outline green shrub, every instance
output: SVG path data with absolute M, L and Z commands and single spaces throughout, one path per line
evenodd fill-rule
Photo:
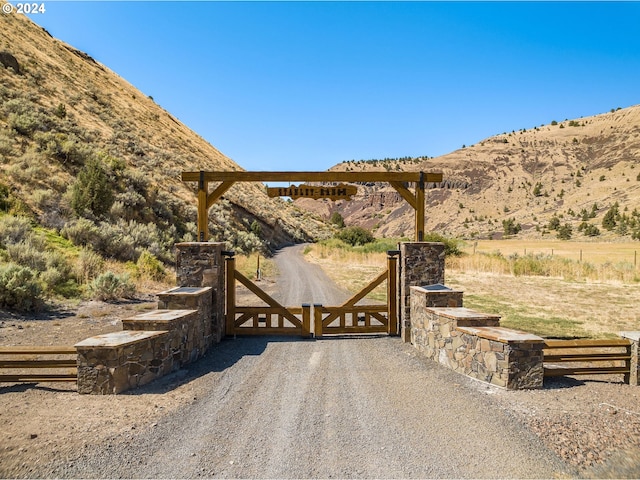
M 85 218 L 81 218 L 74 221 L 68 222 L 65 227 L 61 230 L 61 234 L 76 245 L 81 246 L 86 246 L 95 245 L 100 238 L 100 229 L 91 221 Z
M 152 254 L 148 251 L 144 250 L 136 263 L 136 269 L 138 276 L 149 278 L 153 280 L 160 281 L 166 277 L 166 271 L 162 263 Z
M 33 311 L 38 310 L 42 307 L 43 303 L 41 296 L 42 290 L 36 278 L 35 272 L 29 268 L 10 263 L 6 265 L 0 266 L 0 307 L 18 311 Z
M 520 232 L 522 227 L 521 228 L 521 224 L 517 223 L 516 223 L 514 218 L 510 218 L 502 221 L 504 235 L 508 236 L 510 235 L 514 235 Z
M 356 226 L 352 227 L 348 227 L 336 233 L 335 237 L 341 240 L 350 245 L 354 246 L 359 245 L 364 245 L 373 242 L 375 239 L 373 235 L 367 230 L 361 227 Z
M 131 282 L 128 275 L 118 275 L 109 271 L 100 275 L 89 284 L 89 294 L 93 300 L 112 301 L 124 298 L 132 298 L 135 293 L 135 287 Z
M 8 259 L 14 263 L 28 267 L 33 270 L 38 271 L 44 271 L 47 266 L 47 252 L 43 250 L 42 242 L 33 242 L 32 240 L 28 240 L 6 246 L 7 254 Z
M 458 239 L 450 238 L 444 236 L 438 233 L 434 232 L 428 232 L 423 237 L 423 241 L 428 242 L 435 242 L 444 243 L 445 247 L 445 255 L 452 256 L 460 256 L 463 254 L 460 243 L 461 243 Z
M 567 240 L 571 238 L 573 232 L 572 229 L 571 225 L 567 223 L 565 223 L 565 224 L 558 228 L 557 238 L 563 240 Z
M 92 280 L 97 277 L 104 267 L 104 259 L 99 255 L 93 251 L 85 247 L 80 253 L 76 265 L 75 275 L 78 281 L 84 284 L 88 284 Z
M 339 212 L 335 211 L 331 216 L 330 219 L 330 223 L 337 226 L 339 228 L 344 228 L 345 226 L 344 220 L 342 216 Z
M 76 181 L 71 188 L 71 207 L 78 216 L 84 216 L 90 213 L 97 217 L 106 216 L 109 212 L 114 200 L 113 190 L 108 177 L 101 163 L 98 159 L 91 159 L 85 165 L 78 174 Z
M 15 244 L 26 240 L 32 233 L 32 228 L 30 220 L 25 217 L 9 215 L 0 216 L 0 245 L 5 246 Z

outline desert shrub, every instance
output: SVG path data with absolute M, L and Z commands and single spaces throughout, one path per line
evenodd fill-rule
M 521 230 L 521 224 L 516 222 L 514 218 L 510 218 L 502 221 L 504 235 L 508 236 L 518 234 Z
M 354 246 L 359 245 L 364 245 L 373 242 L 375 239 L 373 235 L 367 230 L 361 227 L 355 226 L 353 227 L 348 227 L 342 230 L 335 234 L 335 237 L 341 240 L 350 245 Z
M 511 264 L 511 269 L 514 276 L 551 276 L 551 271 L 550 264 L 552 257 L 542 254 L 528 254 L 524 256 L 514 254 L 507 257 Z
M 330 223 L 331 223 L 339 228 L 344 228 L 345 224 L 344 220 L 342 216 L 339 212 L 335 211 L 331 216 L 330 219 Z
M 124 298 L 131 298 L 135 293 L 135 286 L 131 282 L 128 275 L 118 275 L 110 271 L 100 275 L 89 284 L 89 293 L 92 298 L 96 300 L 108 301 L 112 301 Z
M 32 234 L 32 228 L 30 220 L 28 218 L 24 217 L 9 215 L 0 216 L 0 245 L 5 246 L 15 244 L 25 240 L 27 238 Z
M 567 240 L 571 238 L 573 231 L 571 225 L 567 223 L 565 223 L 565 224 L 558 228 L 557 238 L 563 240 Z
M 8 245 L 6 249 L 8 260 L 20 265 L 26 266 L 35 271 L 44 271 L 47 266 L 47 252 L 43 250 L 42 242 L 34 241 L 31 239 L 14 244 Z
M 42 290 L 37 280 L 35 272 L 29 268 L 9 263 L 0 267 L 0 307 L 20 311 L 32 311 L 40 309 L 43 303 L 41 296 Z
M 104 267 L 104 259 L 98 254 L 92 250 L 87 248 L 83 248 L 78 257 L 75 268 L 75 275 L 77 280 L 84 284 L 88 284 L 92 280 L 97 277 Z
M 166 277 L 166 271 L 162 263 L 152 254 L 146 250 L 140 255 L 136 264 L 137 275 L 141 277 L 149 278 L 153 280 L 160 281 Z
M 82 165 L 91 155 L 93 150 L 91 146 L 76 135 L 72 133 L 48 132 L 38 132 L 34 134 L 34 139 L 37 143 L 41 152 L 63 164 Z
M 65 227 L 61 230 L 61 234 L 76 245 L 81 246 L 87 246 L 96 244 L 100 237 L 100 229 L 91 221 L 84 218 L 80 218 L 78 219 L 67 223 Z
M 554 215 L 549 221 L 547 227 L 550 230 L 557 230 L 560 226 L 560 219 L 556 216 Z
M 585 236 L 596 236 L 600 235 L 600 230 L 595 225 L 587 223 L 588 222 L 584 221 L 578 226 L 578 231 L 582 231 Z
M 230 240 L 231 248 L 239 254 L 247 254 L 252 252 L 261 251 L 263 248 L 263 243 L 253 232 L 238 231 L 235 235 L 230 235 Z
M 22 135 L 27 136 L 31 136 L 36 130 L 45 131 L 51 129 L 52 125 L 51 119 L 42 113 L 38 105 L 25 98 L 14 98 L 4 103 L 3 108 L 3 112 L 7 117 L 7 122 L 10 128 Z
M 619 205 L 617 201 L 605 214 L 602 221 L 602 226 L 607 230 L 612 230 L 616 227 L 619 220 L 620 220 Z
M 143 219 L 144 210 L 147 204 L 145 197 L 136 191 L 130 189 L 115 196 L 115 201 L 111 208 L 111 216 L 115 218 L 123 218 L 127 220 L 139 220 Z
M 435 242 L 444 243 L 445 247 L 445 256 L 461 256 L 463 253 L 461 249 L 461 244 L 460 240 L 453 238 L 449 238 L 435 232 L 428 232 L 423 237 L 423 241 L 428 242 Z

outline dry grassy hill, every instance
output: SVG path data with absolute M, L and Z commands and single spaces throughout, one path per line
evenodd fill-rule
M 239 166 L 119 76 L 86 54 L 54 38 L 23 15 L 3 13 L 0 17 L 0 169 L 0 207 L 6 212 L 27 215 L 40 224 L 61 232 L 76 243 L 88 243 L 86 236 L 124 238 L 129 250 L 107 245 L 101 253 L 125 260 L 135 259 L 142 249 L 151 250 L 160 257 L 171 258 L 170 249 L 175 241 L 192 239 L 196 232 L 195 185 L 183 183 L 180 178 L 181 171 L 214 170 L 240 170 Z M 212 208 L 210 218 L 213 239 L 229 241 L 234 248 L 244 251 L 259 247 L 260 242 L 274 246 L 287 242 L 312 239 L 327 229 L 320 221 L 279 199 L 269 199 L 259 184 L 238 184 L 230 190 L 223 201 Z M 112 196 L 84 210 L 74 202 L 74 185 L 97 169 L 104 174 Z
M 549 221 L 556 215 L 562 225 L 569 224 L 572 228 L 572 238 L 585 238 L 580 226 L 584 221 L 600 229 L 599 239 L 630 238 L 635 228 L 640 236 L 640 104 L 587 118 L 558 121 L 551 119 L 549 124 L 529 129 L 500 134 L 440 157 L 374 161 L 350 161 L 334 166 L 335 170 L 382 170 L 443 171 L 445 182 L 427 191 L 427 230 L 469 238 L 499 238 L 503 233 L 503 220 L 512 219 L 523 227 L 519 235 L 555 237 L 557 232 L 548 228 Z M 394 190 L 381 185 L 366 186 L 356 200 L 337 204 L 297 201 L 302 206 L 327 217 L 334 211 L 340 212 L 348 223 L 373 228 L 379 236 L 412 235 L 412 211 Z M 606 212 L 617 202 L 619 206 L 619 215 L 628 217 L 626 222 L 618 218 L 617 227 L 610 231 L 601 227 Z M 582 219 L 585 212 L 595 212 L 595 217 Z

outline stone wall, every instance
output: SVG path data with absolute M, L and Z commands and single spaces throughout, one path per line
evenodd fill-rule
M 78 393 L 83 394 L 116 394 L 143 385 L 163 376 L 173 370 L 173 357 L 170 350 L 170 340 L 169 333 L 164 331 L 152 332 L 141 332 L 122 331 L 91 337 L 75 345 L 78 355 Z
M 505 328 L 499 326 L 500 316 L 481 313 L 462 307 L 435 307 L 426 305 L 433 302 L 433 296 L 425 288 L 411 287 L 411 341 L 415 348 L 431 359 L 462 374 L 496 385 L 510 389 L 541 388 L 543 384 L 543 352 L 544 340 L 532 334 Z
M 197 310 L 156 310 L 127 318 L 122 320 L 123 329 L 133 331 L 167 331 L 169 335 L 169 343 L 170 353 L 173 358 L 173 368 L 177 369 L 196 360 L 201 353 L 207 350 L 204 339 L 200 334 L 200 318 Z
M 398 281 L 399 299 L 400 335 L 405 342 L 409 342 L 411 329 L 410 287 L 437 284 L 445 284 L 445 255 L 444 244 L 431 242 L 402 242 L 400 248 L 399 283 Z
M 212 327 L 213 343 L 219 343 L 225 334 L 225 272 L 223 255 L 224 243 L 204 242 L 186 242 L 176 244 L 176 285 L 180 287 L 211 287 L 212 305 Z
M 196 345 L 195 353 L 191 353 L 196 358 L 203 356 L 217 337 L 213 333 L 214 324 L 212 322 L 212 302 L 211 287 L 175 287 L 175 288 L 162 292 L 158 294 L 158 309 L 163 310 L 196 310 L 198 313 L 198 320 L 193 327 L 193 334 Z

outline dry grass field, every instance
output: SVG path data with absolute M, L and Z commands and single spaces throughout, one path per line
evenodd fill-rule
M 446 280 L 447 286 L 464 291 L 464 303 L 466 307 L 502 316 L 501 324 L 506 327 L 524 330 L 546 337 L 571 338 L 577 337 L 598 338 L 615 337 L 620 330 L 640 330 L 640 313 L 637 304 L 640 294 L 640 269 L 624 264 L 622 258 L 630 252 L 634 244 L 599 243 L 585 244 L 543 242 L 521 241 L 490 241 L 477 244 L 475 255 L 471 244 L 464 249 L 471 250 L 471 254 L 447 259 Z M 357 252 L 334 250 L 322 245 L 312 245 L 307 250 L 307 260 L 321 265 L 330 277 L 343 287 L 355 292 L 386 267 L 386 255 L 379 253 L 362 254 Z M 561 254 L 575 255 L 575 247 L 585 246 L 582 254 L 601 259 L 600 263 L 594 264 L 581 263 Z M 526 247 L 528 263 L 536 271 L 541 270 L 542 275 L 526 274 L 518 269 Z M 543 250 L 554 248 L 553 258 L 536 259 L 535 254 L 551 255 Z M 487 244 L 494 247 L 481 254 Z M 384 297 L 385 291 L 379 291 L 377 297 Z M 607 258 L 619 259 L 615 263 Z
M 572 260 L 587 262 L 595 264 L 616 264 L 627 263 L 631 265 L 640 266 L 640 242 L 570 242 L 558 240 L 542 240 L 513 239 L 509 240 L 482 240 L 466 243 L 463 249 L 466 254 L 500 252 L 506 256 L 514 254 L 522 255 L 533 254 L 553 255 Z

